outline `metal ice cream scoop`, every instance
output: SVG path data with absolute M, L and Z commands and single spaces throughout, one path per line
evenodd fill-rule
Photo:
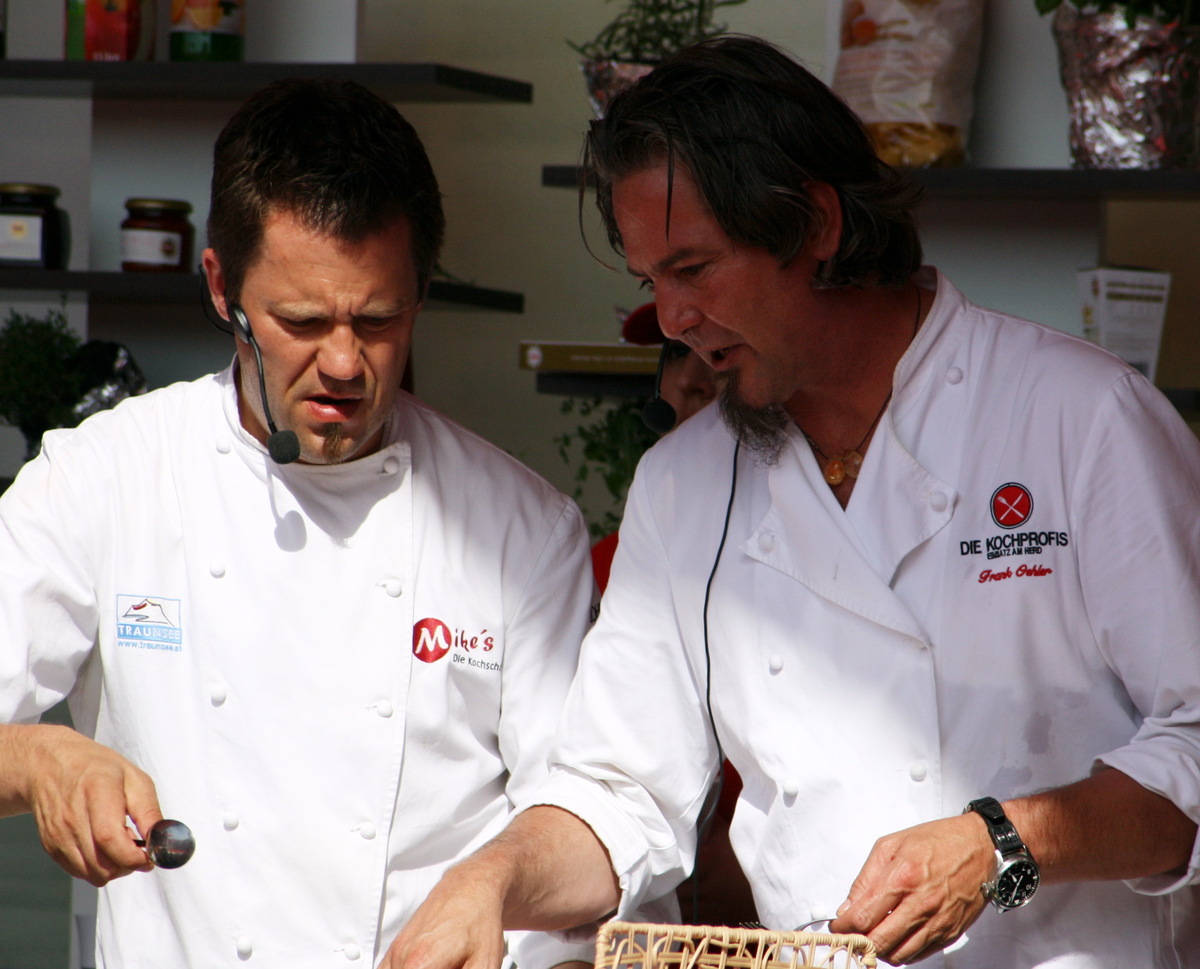
M 195 849 L 195 839 L 187 825 L 177 820 L 163 819 L 152 826 L 147 839 L 134 839 L 136 844 L 146 847 L 149 858 L 157 867 L 168 869 L 182 867 L 192 856 Z

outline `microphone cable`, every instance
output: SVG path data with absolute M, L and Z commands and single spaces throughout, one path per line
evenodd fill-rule
M 717 773 L 716 780 L 703 806 L 697 824 L 697 841 L 691 879 L 693 924 L 697 924 L 699 919 L 699 863 L 701 849 L 710 827 L 724 789 L 725 759 L 723 749 L 716 726 L 712 703 L 712 664 L 709 637 L 708 616 L 712 587 L 727 539 L 736 492 L 738 460 L 740 450 L 740 440 L 734 446 L 729 496 L 719 545 L 706 583 L 702 617 L 705 666 L 705 700 L 707 715 L 717 750 Z

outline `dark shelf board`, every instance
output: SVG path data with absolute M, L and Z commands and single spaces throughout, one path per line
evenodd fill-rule
M 944 168 L 940 169 L 913 169 L 910 173 L 929 198 L 969 199 L 1101 200 L 1176 197 L 1200 197 L 1200 171 L 1045 169 L 994 169 Z
M 476 101 L 532 102 L 532 84 L 440 64 L 422 63 L 340 63 L 294 62 L 275 63 L 103 62 L 31 60 L 0 60 L 0 96 L 49 96 L 92 97 L 104 99 L 241 101 L 273 80 L 287 77 L 346 78 L 358 81 L 389 100 L 415 102 Z
M 75 271 L 0 268 L 0 290 L 40 290 L 60 292 L 86 292 L 92 301 L 99 303 L 147 303 L 190 304 L 200 299 L 201 281 L 197 273 Z M 425 308 L 429 310 L 465 309 L 520 313 L 525 309 L 523 294 L 433 279 Z
M 1063 169 L 978 169 L 968 168 L 910 169 L 912 177 L 930 199 L 987 199 L 1090 200 L 1200 197 L 1200 171 L 1086 170 Z M 581 169 L 573 165 L 543 165 L 542 184 L 547 187 L 578 188 Z
M 654 374 L 635 374 L 580 372 L 539 372 L 535 373 L 535 386 L 538 393 L 585 397 L 609 397 L 652 396 L 654 387 Z

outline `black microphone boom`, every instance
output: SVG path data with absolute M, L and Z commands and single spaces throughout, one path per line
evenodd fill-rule
M 661 397 L 661 386 L 664 367 L 670 350 L 670 340 L 663 343 L 659 358 L 655 380 L 654 395 L 642 410 L 642 422 L 651 430 L 661 435 L 666 433 L 674 428 L 677 420 L 677 415 L 672 405 Z
M 268 453 L 274 462 L 281 465 L 295 462 L 300 456 L 301 451 L 298 437 L 293 430 L 278 430 L 270 413 L 265 386 L 265 378 L 261 352 L 244 311 L 236 304 L 230 304 L 230 311 L 236 326 L 254 352 L 260 389 L 260 394 L 266 422 L 270 433 L 267 442 Z

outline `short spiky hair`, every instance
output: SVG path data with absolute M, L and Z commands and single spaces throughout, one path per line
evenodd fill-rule
M 821 181 L 836 188 L 843 212 L 843 229 L 838 254 L 821 268 L 817 282 L 825 286 L 888 285 L 905 281 L 921 264 L 921 246 L 911 210 L 918 196 L 909 184 L 877 157 L 862 123 L 830 89 L 775 46 L 754 38 L 731 36 L 707 41 L 682 49 L 609 103 L 604 119 L 593 121 L 585 145 L 584 167 L 597 186 L 597 202 L 613 249 L 624 251 L 612 207 L 613 182 L 663 161 L 689 173 L 721 229 L 736 243 L 766 249 L 784 265 L 800 252 L 817 216 L 805 185 Z
M 385 229 L 402 217 L 409 219 L 419 284 L 422 294 L 434 269 L 443 240 L 445 223 L 438 183 L 417 132 L 392 105 L 355 82 L 290 79 L 275 82 L 250 98 L 226 125 L 215 143 L 208 235 L 224 272 L 228 297 L 237 300 L 247 270 L 259 253 L 266 217 L 274 211 L 290 211 L 309 229 L 356 242 Z

